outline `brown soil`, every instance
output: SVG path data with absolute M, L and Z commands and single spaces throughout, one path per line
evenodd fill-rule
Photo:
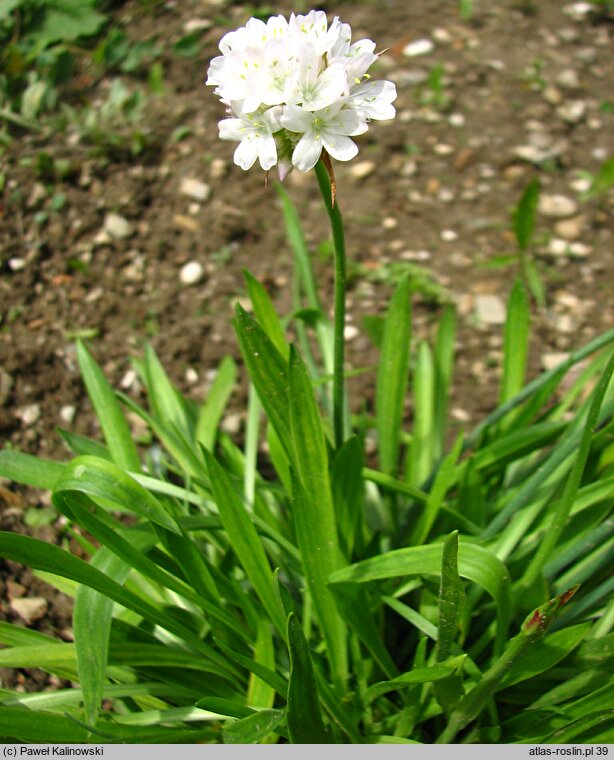
M 376 354 L 361 328 L 363 316 L 384 313 L 395 276 L 383 277 L 392 262 L 412 261 L 456 302 L 460 319 L 455 389 L 451 404 L 455 424 L 474 423 L 495 405 L 501 356 L 501 326 L 478 323 L 476 301 L 485 294 L 506 298 L 516 269 L 488 266 L 496 257 L 515 252 L 510 216 L 529 180 L 539 177 L 543 195 L 564 195 L 578 205 L 567 227 L 554 217 L 538 215 L 534 252 L 546 287 L 548 307 L 534 310 L 531 371 L 534 375 L 548 353 L 567 351 L 614 324 L 613 192 L 587 200 L 576 183 L 614 154 L 612 71 L 614 28 L 606 17 L 573 18 L 560 1 L 476 3 L 474 20 L 463 21 L 453 0 L 424 3 L 411 0 L 366 1 L 323 6 L 352 25 L 355 39 L 368 35 L 386 52 L 377 74 L 396 81 L 398 117 L 392 122 L 372 124 L 354 163 L 336 166 L 339 199 L 346 223 L 352 278 L 348 311 L 360 333 L 348 342 L 350 367 L 372 365 Z M 141 3 L 127 2 L 118 10 L 117 19 L 134 41 L 156 36 L 164 46 L 165 96 L 148 100 L 142 122 L 146 137 L 145 151 L 135 158 L 125 146 L 97 149 L 70 125 L 65 133 L 20 134 L 0 160 L 7 181 L 0 202 L 0 439 L 5 444 L 46 457 L 67 457 L 56 427 L 96 436 L 98 429 L 76 367 L 74 336 L 92 334 L 91 347 L 112 383 L 140 399 L 140 386 L 128 372 L 146 340 L 151 341 L 170 377 L 191 397 L 199 401 L 220 358 L 229 352 L 239 359 L 231 324 L 233 301 L 244 296 L 243 267 L 263 281 L 282 312 L 289 310 L 292 263 L 277 195 L 257 168 L 245 174 L 232 163 L 233 146 L 216 139 L 222 108 L 203 79 L 222 33 L 245 22 L 250 14 L 243 5 L 204 1 L 157 4 L 146 14 Z M 286 185 L 300 213 L 314 257 L 325 303 L 331 304 L 332 266 L 321 245 L 329 235 L 314 176 L 292 173 Z M 50 540 L 62 540 L 58 523 L 34 529 L 23 525 L 24 505 L 41 502 L 5 483 L 0 493 L 4 528 L 23 530 Z M 48 617 L 32 626 L 66 634 L 70 619 L 65 604 L 25 570 L 14 579 L 33 597 L 42 593 L 51 599 Z M 195 17 L 211 19 L 199 58 L 187 60 L 172 54 L 172 44 L 185 34 L 184 25 Z M 416 292 L 415 335 L 429 336 L 440 306 L 424 288 Z M 110 79 L 86 67 L 81 90 L 65 97 L 91 103 L 107 96 Z M 128 219 L 133 233 L 123 240 L 102 240 L 99 235 L 109 211 Z M 200 204 L 180 193 L 181 178 L 195 178 L 211 185 L 211 198 Z M 70 166 L 63 178 L 37 173 L 33 167 L 42 151 Z M 353 407 L 372 397 L 373 375 L 367 372 L 349 383 Z M 205 279 L 192 286 L 181 285 L 179 269 L 190 260 L 205 266 Z M 526 145 L 555 147 L 540 163 L 523 160 L 515 149 Z M 422 37 L 434 40 L 434 51 L 416 58 L 402 53 L 407 44 Z M 442 64 L 442 89 L 414 83 Z M 567 239 L 576 253 L 553 254 L 551 239 Z M 11 588 L 4 587 L 2 606 L 4 617 L 19 621 L 10 608 Z M 244 420 L 241 392 L 236 393 L 232 409 Z M 52 197 L 65 194 L 63 209 L 52 211 Z M 273 9 L 287 14 L 294 8 L 284 0 Z M 365 177 L 356 176 L 359 162 L 368 162 Z M 175 140 L 179 126 L 187 128 L 182 140 Z

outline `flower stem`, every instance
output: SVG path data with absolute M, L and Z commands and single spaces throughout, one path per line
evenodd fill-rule
M 320 189 L 329 217 L 333 236 L 335 268 L 334 301 L 334 356 L 333 379 L 333 423 L 335 446 L 338 450 L 344 442 L 345 423 L 344 352 L 345 307 L 346 285 L 346 261 L 344 231 L 342 217 L 337 203 L 333 195 L 331 177 L 325 162 L 321 160 L 315 165 L 315 170 Z

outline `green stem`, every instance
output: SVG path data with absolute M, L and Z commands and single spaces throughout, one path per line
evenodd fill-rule
M 337 203 L 333 203 L 330 178 L 327 169 L 321 159 L 315 167 L 316 175 L 325 206 L 329 216 L 333 237 L 335 261 L 334 318 L 334 355 L 333 378 L 333 423 L 335 446 L 338 450 L 343 445 L 345 429 L 344 355 L 345 300 L 347 283 L 346 276 L 346 261 L 344 231 L 342 217 Z
M 507 673 L 511 671 L 523 652 L 545 635 L 561 607 L 563 607 L 575 593 L 578 587 L 576 586 L 552 599 L 529 614 L 525 620 L 518 635 L 511 640 L 507 648 L 480 680 L 473 689 L 462 698 L 451 713 L 447 725 L 435 742 L 439 744 L 448 744 L 453 742 L 458 733 L 480 714 L 489 700 L 498 689 Z

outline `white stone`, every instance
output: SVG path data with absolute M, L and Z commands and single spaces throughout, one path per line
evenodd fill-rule
M 594 5 L 589 2 L 577 2 L 565 5 L 562 11 L 576 21 L 581 21 L 594 9 Z
M 42 597 L 25 597 L 11 600 L 10 605 L 11 612 L 17 614 L 28 626 L 39 620 L 46 614 L 48 605 L 47 601 Z
M 455 231 L 450 229 L 446 229 L 441 232 L 440 236 L 443 241 L 448 242 L 452 242 L 458 239 L 458 235 Z
M 40 419 L 41 413 L 40 405 L 35 403 L 31 404 L 25 405 L 15 410 L 15 415 L 24 425 L 29 426 L 33 425 Z
M 585 116 L 587 107 L 585 102 L 581 100 L 572 100 L 564 103 L 557 110 L 557 114 L 566 122 L 570 124 L 578 124 Z
M 344 340 L 350 341 L 356 338 L 360 333 L 359 329 L 353 325 L 345 325 L 344 330 Z
M 558 194 L 542 194 L 539 199 L 538 210 L 542 215 L 553 218 L 563 218 L 572 216 L 578 211 L 578 205 L 574 200 L 566 196 Z
M 543 369 L 547 371 L 553 369 L 557 367 L 569 358 L 569 354 L 564 352 L 552 352 L 543 354 L 541 361 Z
M 424 38 L 422 39 L 415 40 L 403 48 L 403 55 L 410 57 L 415 57 L 425 55 L 431 53 L 434 49 L 434 43 L 429 38 Z
M 567 68 L 560 71 L 556 79 L 558 85 L 563 88 L 571 90 L 578 89 L 581 85 L 578 75 L 575 69 Z
M 9 259 L 7 263 L 10 269 L 14 272 L 22 271 L 26 267 L 27 263 L 26 259 L 18 257 L 14 257 Z
M 137 373 L 134 369 L 130 369 L 125 373 L 120 382 L 120 387 L 124 390 L 128 390 L 132 388 L 138 377 Z
M 75 418 L 76 412 L 76 407 L 72 405 L 66 405 L 61 407 L 59 414 L 60 418 L 63 422 L 67 424 L 71 424 Z
M 103 232 L 106 232 L 112 239 L 125 239 L 130 237 L 133 233 L 133 227 L 127 219 L 118 214 L 112 212 L 105 215 L 103 227 Z
M 195 261 L 191 261 L 182 266 L 179 276 L 181 283 L 185 285 L 192 285 L 197 284 L 202 281 L 205 275 L 205 267 L 199 262 Z
M 350 171 L 351 176 L 357 179 L 363 179 L 371 175 L 376 169 L 376 162 L 369 160 L 365 160 L 356 163 L 351 166 Z
M 450 413 L 453 419 L 458 422 L 465 423 L 470 422 L 471 418 L 470 414 L 465 410 L 459 407 L 454 407 Z
M 189 19 L 185 24 L 183 28 L 186 34 L 190 34 L 195 33 L 209 29 L 212 25 L 213 22 L 210 19 L 202 18 Z
M 581 235 L 583 226 L 585 221 L 585 217 L 581 215 L 562 220 L 555 224 L 555 231 L 558 236 L 566 240 L 573 241 L 578 239 Z
M 445 44 L 451 43 L 452 39 L 451 35 L 448 30 L 442 27 L 438 27 L 433 30 L 432 35 L 435 40 L 440 43 Z
M 455 151 L 452 145 L 441 143 L 437 143 L 434 147 L 435 154 L 442 156 L 446 156 L 451 154 Z
M 241 415 L 237 413 L 233 413 L 226 416 L 221 423 L 221 429 L 225 432 L 231 435 L 237 434 L 241 428 Z
M 586 177 L 579 177 L 574 179 L 570 182 L 570 186 L 575 192 L 580 193 L 585 193 L 589 191 L 591 187 L 591 180 Z
M 180 194 L 199 202 L 205 202 L 211 196 L 211 189 L 209 185 L 197 179 L 185 177 L 181 180 L 180 187 Z
M 476 314 L 480 322 L 486 325 L 501 325 L 505 323 L 506 313 L 505 305 L 501 297 L 494 295 L 477 295 L 475 298 L 475 304 Z
M 465 116 L 461 113 L 454 113 L 450 115 L 448 120 L 450 125 L 458 128 L 464 126 L 466 122 Z
M 393 217 L 385 217 L 382 221 L 382 227 L 389 230 L 398 227 L 398 220 Z

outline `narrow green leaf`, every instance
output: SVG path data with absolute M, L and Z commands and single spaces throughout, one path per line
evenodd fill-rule
M 271 631 L 271 627 L 268 621 L 260 620 L 254 650 L 254 660 L 273 671 L 275 670 L 275 652 L 273 639 Z M 255 673 L 250 673 L 250 678 L 247 697 L 247 701 L 250 706 L 264 708 L 272 708 L 275 698 L 275 689 L 261 679 Z
M 245 718 L 235 721 L 228 721 L 224 724 L 223 733 L 224 744 L 254 744 L 258 743 L 273 731 L 285 719 L 285 713 L 280 710 L 267 709 L 258 712 Z
M 542 571 L 543 567 L 550 558 L 553 550 L 557 544 L 565 526 L 573 503 L 576 497 L 589 454 L 593 437 L 599 418 L 599 413 L 607 390 L 614 371 L 614 355 L 613 353 L 597 385 L 592 394 L 589 410 L 582 434 L 580 445 L 577 451 L 572 469 L 566 481 L 564 491 L 550 525 L 542 540 L 538 550 L 529 564 L 521 580 L 521 588 L 525 589 L 534 585 Z
M 367 703 L 371 702 L 384 693 L 406 689 L 416 684 L 437 682 L 447 678 L 455 671 L 452 666 L 442 664 L 430 667 L 418 668 L 403 674 L 391 680 L 378 682 L 370 686 L 367 692 Z
M 446 441 L 450 392 L 454 362 L 456 326 L 455 309 L 451 306 L 447 306 L 441 317 L 436 338 L 434 361 L 435 365 L 435 424 L 436 434 L 434 446 L 434 459 L 439 458 L 445 449 Z
M 305 571 L 305 579 L 321 624 L 328 649 L 335 680 L 340 684 L 344 683 L 347 673 L 346 630 L 328 586 L 328 576 L 341 566 L 341 556 L 337 541 L 337 533 L 328 464 L 326 442 L 321 419 L 307 371 L 294 347 L 291 351 L 289 373 L 289 412 L 292 440 L 293 462 L 297 477 L 297 488 L 293 502 L 293 514 L 298 544 Z
M 529 246 L 532 240 L 537 208 L 540 192 L 540 186 L 539 181 L 535 179 L 530 182 L 525 189 L 517 207 L 513 215 L 513 226 L 518 246 L 522 250 L 526 250 Z
M 255 320 L 237 302 L 235 326 L 241 349 L 251 380 L 254 385 L 269 419 L 275 428 L 277 434 L 286 452 L 290 454 L 291 449 L 289 427 L 288 398 L 288 372 L 287 365 L 282 356 Z
M 364 486 L 362 475 L 364 460 L 362 448 L 357 436 L 352 436 L 345 441 L 342 448 L 336 453 L 333 465 L 332 476 L 332 487 L 339 541 L 344 555 L 348 559 L 352 557 L 355 546 L 361 547 L 365 528 L 364 523 L 363 498 Z
M 32 711 L 19 707 L 1 707 L 0 712 L 0 733 L 4 740 L 11 738 L 25 742 L 37 744 L 81 744 L 87 741 L 87 730 L 64 716 L 37 710 L 34 719 Z
M 434 407 L 434 396 L 435 380 L 433 359 L 431 349 L 425 341 L 419 344 L 414 379 L 413 425 L 412 438 L 407 458 L 406 479 L 409 484 L 415 487 L 420 487 L 428 477 L 433 463 L 433 445 L 435 428 Z
M 308 645 L 299 622 L 294 614 L 290 614 L 288 618 L 287 637 L 289 648 L 291 665 L 287 701 L 287 723 L 292 744 L 324 744 L 331 743 L 331 739 L 325 727 L 321 712 L 319 695 Z
M 249 515 L 228 475 L 212 454 L 205 450 L 205 454 L 213 492 L 222 522 L 230 540 L 233 550 L 251 582 L 271 620 L 281 635 L 285 635 L 285 623 L 284 614 L 275 590 L 273 575 L 260 538 Z
M 206 400 L 200 408 L 196 428 L 196 441 L 209 450 L 213 450 L 219 425 L 228 402 L 232 394 L 237 378 L 237 367 L 231 356 L 225 356 L 220 363 L 212 385 L 208 392 Z
M 410 278 L 406 275 L 399 282 L 392 297 L 385 321 L 380 361 L 377 375 L 376 398 L 376 421 L 380 467 L 387 474 L 394 475 L 398 473 L 400 441 L 404 411 L 404 404 L 409 381 L 409 353 L 411 334 Z
M 331 583 L 362 583 L 380 579 L 419 575 L 428 575 L 441 576 L 441 555 L 442 547 L 440 543 L 394 550 L 382 555 L 367 559 L 337 571 L 329 579 Z M 510 577 L 504 564 L 491 552 L 475 544 L 464 542 L 459 545 L 459 575 L 475 582 L 488 592 L 495 601 L 498 609 L 498 637 L 505 637 L 511 613 Z
M 144 367 L 144 377 L 147 389 L 148 397 L 154 417 L 180 431 L 184 437 L 191 439 L 190 428 L 185 400 L 173 385 L 158 358 L 151 344 L 147 344 L 145 350 Z
M 302 284 L 306 294 L 309 306 L 313 309 L 321 311 L 321 305 L 311 264 L 311 257 L 302 230 L 299 216 L 285 188 L 279 182 L 276 187 L 282 203 L 287 236 L 294 253 Z
M 465 597 L 464 588 L 459 576 L 458 563 L 458 532 L 456 531 L 446 537 L 443 547 L 438 607 L 439 616 L 438 623 L 438 633 L 436 653 L 436 660 L 440 663 L 447 659 L 458 634 L 461 621 Z
M 136 446 L 133 441 L 128 424 L 123 414 L 114 392 L 99 366 L 94 360 L 83 343 L 79 341 L 77 345 L 77 356 L 81 373 L 104 436 L 115 464 L 129 471 L 137 472 L 141 470 L 141 465 Z
M 254 309 L 255 318 L 283 358 L 287 361 L 289 357 L 289 346 L 286 341 L 283 328 L 281 322 L 270 297 L 265 287 L 247 270 L 243 270 L 243 274 L 246 282 L 248 293 Z
M 508 304 L 506 320 L 504 330 L 504 347 L 503 370 L 500 388 L 500 404 L 506 403 L 522 390 L 525 380 L 528 356 L 530 321 L 530 314 L 529 305 L 525 290 L 521 280 L 517 279 L 513 285 Z
M 102 701 L 107 672 L 108 649 L 114 603 L 112 599 L 82 584 L 76 593 L 73 617 L 73 623 L 79 678 L 83 691 L 85 722 L 89 725 L 94 725 Z M 104 546 L 92 558 L 90 565 L 122 585 L 131 570 L 130 566 Z M 141 532 L 138 536 L 138 549 L 144 550 L 146 546 L 145 537 Z
M 0 450 L 0 476 L 18 483 L 45 490 L 51 490 L 56 482 L 62 474 L 66 466 L 64 463 L 47 460 L 28 454 L 9 449 Z
M 23 535 L 0 531 L 0 556 L 26 564 L 33 569 L 39 569 L 87 585 L 147 619 L 173 633 L 213 662 L 219 663 L 218 672 L 225 677 L 231 677 L 231 673 L 225 660 L 198 636 L 162 609 L 147 602 L 124 588 L 97 569 L 58 547 Z
M 64 508 L 66 496 L 72 492 L 83 494 L 102 500 L 108 504 L 118 506 L 124 510 L 128 510 L 173 532 L 179 533 L 180 531 L 175 521 L 153 495 L 119 467 L 112 463 L 96 457 L 82 456 L 71 461 L 55 484 L 53 498 L 54 502 L 59 509 Z
M 412 544 L 421 545 L 426 541 L 437 518 L 447 494 L 457 479 L 457 461 L 461 453 L 464 437 L 462 433 L 457 436 L 456 441 L 451 451 L 445 458 L 438 469 L 431 489 L 428 496 L 427 502 L 414 530 Z

